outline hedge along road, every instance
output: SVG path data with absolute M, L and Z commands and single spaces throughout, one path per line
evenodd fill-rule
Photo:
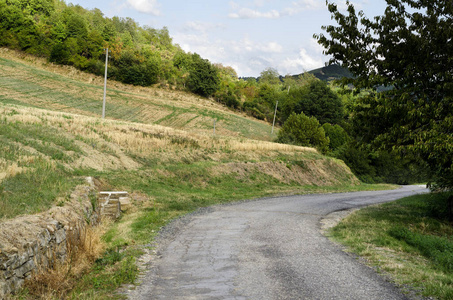
M 157 255 L 150 263 L 150 269 L 137 288 L 129 293 L 129 299 L 346 299 L 408 299 L 397 288 L 376 274 L 374 270 L 361 264 L 353 257 L 347 254 L 320 233 L 320 220 L 331 212 L 395 200 L 400 198 L 428 191 L 422 186 L 406 186 L 396 190 L 318 195 L 307 195 L 272 198 L 221 206 L 212 207 L 200 213 L 196 213 L 174 222 L 163 230 L 159 243 Z

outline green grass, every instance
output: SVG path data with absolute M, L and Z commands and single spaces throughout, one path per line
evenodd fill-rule
M 135 279 L 138 274 L 138 270 L 135 263 L 135 257 L 140 254 L 128 251 L 124 252 L 119 252 L 119 249 L 109 249 L 104 255 L 104 256 L 96 261 L 91 271 L 80 279 L 77 286 L 66 299 L 113 299 L 124 298 L 114 293 L 122 285 L 128 283 L 134 283 Z
M 4 120 L 0 120 L 0 140 L 5 144 L 13 142 L 20 143 L 25 146 L 29 146 L 46 155 L 51 157 L 54 160 L 67 162 L 77 157 L 77 153 L 80 153 L 81 149 L 74 143 L 74 140 L 68 138 L 61 134 L 58 129 L 49 127 L 41 124 L 26 124 L 19 122 L 8 123 Z M 64 151 L 70 151 L 76 153 L 72 157 L 68 156 Z M 5 155 L 2 150 L 0 153 L 0 157 Z
M 331 237 L 345 245 L 353 252 L 366 258 L 368 262 L 379 270 L 392 276 L 396 283 L 404 287 L 410 287 L 425 296 L 435 297 L 439 299 L 453 299 L 453 227 L 447 222 L 447 200 L 448 194 L 429 194 L 415 196 L 384 204 L 363 209 L 346 218 L 330 231 Z
M 83 183 L 82 179 L 74 178 L 64 170 L 58 167 L 51 166 L 48 162 L 38 159 L 33 164 L 33 169 L 20 173 L 15 176 L 6 178 L 1 182 L 0 189 L 0 218 L 10 218 L 18 215 L 27 214 L 32 214 L 48 210 L 51 207 L 56 204 L 55 201 L 58 197 L 65 197 L 69 196 L 69 192 L 78 184 Z
M 346 192 L 364 190 L 389 189 L 394 187 L 389 185 L 347 185 L 343 183 L 338 185 L 327 186 L 302 185 L 295 183 L 283 183 L 268 175 L 255 172 L 244 178 L 231 174 L 214 176 L 207 171 L 211 168 L 219 165 L 215 162 L 200 162 L 188 164 L 180 163 L 171 165 L 157 166 L 153 168 L 134 171 L 111 172 L 103 175 L 98 175 L 117 189 L 132 191 L 138 191 L 147 195 L 152 199 L 152 207 L 141 209 L 140 215 L 132 226 L 133 232 L 127 237 L 121 236 L 115 231 L 117 225 L 121 224 L 121 221 L 112 228 L 113 232 L 108 235 L 108 242 L 116 246 L 123 244 L 128 245 L 132 243 L 144 244 L 149 243 L 152 238 L 159 228 L 175 217 L 191 212 L 199 208 L 246 199 L 253 199 L 270 196 L 313 193 Z
M 26 124 L 19 122 L 6 122 L 3 118 L 0 122 L 0 164 L 8 165 L 12 163 L 16 164 L 18 170 L 14 171 L 0 182 L 0 218 L 9 218 L 24 214 L 32 214 L 44 211 L 55 205 L 56 198 L 69 196 L 68 194 L 81 180 L 77 179 L 60 164 L 71 161 L 77 157 L 80 150 L 73 141 L 62 134 L 56 129 L 44 125 Z M 67 151 L 73 153 L 72 157 L 67 155 Z M 28 147 L 34 151 L 28 150 L 24 146 Z

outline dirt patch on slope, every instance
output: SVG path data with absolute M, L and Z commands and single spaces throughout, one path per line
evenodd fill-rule
M 348 168 L 343 165 L 327 160 L 306 160 L 289 164 L 282 162 L 259 162 L 255 163 L 239 162 L 229 163 L 217 166 L 212 169 L 212 175 L 228 175 L 232 174 L 236 175 L 238 179 L 246 180 L 251 175 L 257 173 L 265 174 L 274 178 L 280 182 L 287 184 L 296 183 L 302 185 L 311 185 L 326 186 L 344 183 L 346 181 L 351 184 L 360 184 Z M 337 176 L 340 172 L 344 173 L 342 177 Z

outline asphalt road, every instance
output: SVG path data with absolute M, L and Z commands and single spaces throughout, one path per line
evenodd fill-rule
M 394 286 L 376 274 L 374 270 L 361 264 L 352 256 L 347 254 L 320 233 L 320 220 L 331 212 L 364 206 L 393 200 L 418 193 L 427 192 L 425 188 L 417 186 L 408 186 L 397 190 L 387 191 L 295 196 L 272 198 L 214 207 L 202 213 L 194 214 L 176 222 L 165 229 L 157 256 L 152 260 L 151 267 L 140 286 L 128 295 L 130 299 L 321 299 L 406 299 L 404 295 Z

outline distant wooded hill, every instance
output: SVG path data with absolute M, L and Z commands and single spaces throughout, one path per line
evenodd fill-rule
M 323 81 L 330 81 L 343 78 L 343 77 L 352 78 L 353 76 L 351 72 L 349 70 L 342 67 L 338 65 L 330 65 L 325 67 L 324 67 L 313 70 L 308 72 L 308 73 L 313 75 L 319 79 Z M 295 75 L 296 77 L 301 75 Z
M 308 73 L 313 75 L 317 78 L 323 81 L 329 82 L 335 80 L 343 78 L 343 77 L 352 78 L 353 74 L 348 70 L 338 65 L 330 65 L 324 67 L 313 70 L 299 74 L 290 76 L 295 79 L 299 78 L 302 74 Z M 252 80 L 259 81 L 260 77 L 241 77 L 241 79 L 246 80 Z M 283 83 L 285 76 L 280 75 L 280 79 Z

